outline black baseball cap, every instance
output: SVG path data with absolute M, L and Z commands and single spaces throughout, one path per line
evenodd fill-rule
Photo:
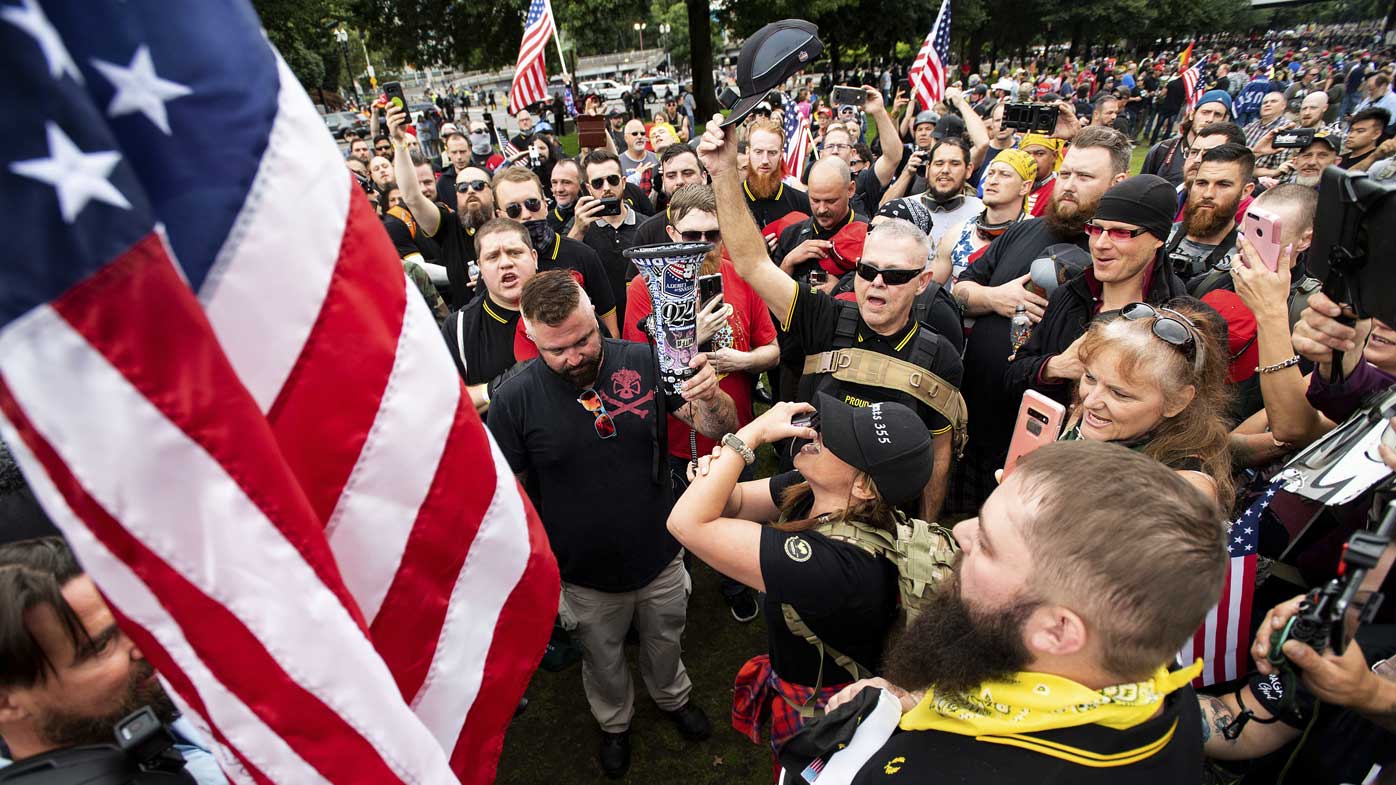
M 948 136 L 957 137 L 963 137 L 967 135 L 967 128 L 963 119 L 958 116 L 951 114 L 940 119 L 935 128 L 932 134 L 934 139 L 942 139 Z
M 823 53 L 823 45 L 817 36 L 817 27 L 806 20 L 788 19 L 771 23 L 763 27 L 744 41 L 738 57 L 736 83 L 739 99 L 728 107 L 731 112 L 721 124 L 722 128 L 740 122 L 772 91 Z
M 841 460 L 872 477 L 885 502 L 899 504 L 917 497 L 930 479 L 934 463 L 930 432 L 917 414 L 905 405 L 893 402 L 874 403 L 867 407 L 853 407 L 821 392 L 816 401 L 819 417 L 819 430 L 825 447 Z

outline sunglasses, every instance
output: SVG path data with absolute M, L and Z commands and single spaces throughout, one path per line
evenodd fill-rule
M 1121 312 L 1121 317 L 1129 321 L 1148 319 L 1154 320 L 1151 330 L 1154 336 L 1167 343 L 1182 350 L 1185 356 L 1194 365 L 1194 372 L 1201 372 L 1201 358 L 1198 353 L 1194 334 L 1197 328 L 1188 317 L 1174 310 L 1161 307 L 1157 308 L 1141 302 L 1128 304 Z
M 613 174 L 602 177 L 593 178 L 589 181 L 592 188 L 599 189 L 605 185 L 609 185 L 613 187 L 620 185 L 622 179 L 620 175 Z
M 856 272 L 859 277 L 868 282 L 874 282 L 880 274 L 885 284 L 889 286 L 898 286 L 906 284 L 912 281 L 920 275 L 922 271 L 913 269 L 882 269 L 864 262 L 859 262 L 856 267 Z
M 472 180 L 464 182 L 458 184 L 456 190 L 461 193 L 469 190 L 477 192 L 482 192 L 490 186 L 486 180 Z
M 525 210 L 531 213 L 535 213 L 542 209 L 543 204 L 541 200 L 537 198 L 528 198 L 522 201 L 524 202 L 507 205 L 504 209 L 507 216 L 511 219 L 517 220 Z
M 692 231 L 682 231 L 679 233 L 682 240 L 686 242 L 698 242 L 703 241 L 715 243 L 721 240 L 721 229 L 716 230 Z
M 611 416 L 607 413 L 604 404 L 594 389 L 589 387 L 585 389 L 577 399 L 587 411 L 593 415 L 595 432 L 602 439 L 612 438 L 616 433 L 616 428 Z
M 1097 237 L 1103 233 L 1107 234 L 1112 241 L 1123 241 L 1135 238 L 1150 231 L 1145 228 L 1124 229 L 1116 228 L 1107 229 L 1093 222 L 1086 222 L 1084 229 L 1090 237 Z
M 375 147 L 375 151 L 388 151 L 392 149 L 390 144 L 380 144 Z

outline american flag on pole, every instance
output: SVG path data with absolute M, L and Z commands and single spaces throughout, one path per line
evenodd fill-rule
M 525 27 L 511 87 L 510 102 L 511 113 L 547 99 L 547 78 L 544 65 L 545 47 L 556 33 L 556 27 L 549 0 L 531 0 L 525 22 Z
M 1208 615 L 1192 639 L 1180 653 L 1180 662 L 1190 664 L 1200 657 L 1203 661 L 1203 671 L 1193 683 L 1197 686 L 1205 686 L 1238 678 L 1246 674 L 1250 634 L 1251 607 L 1254 594 L 1258 544 L 1261 517 L 1279 491 L 1283 489 L 1286 480 L 1282 479 L 1271 483 L 1264 493 L 1242 514 L 1230 523 L 1227 536 L 1229 559 L 1219 603 Z
M 1258 67 L 1266 69 L 1266 77 L 1270 79 L 1273 75 L 1273 70 L 1275 62 L 1275 43 L 1270 43 L 1264 55 L 1258 63 Z
M 1201 62 L 1184 71 L 1181 78 L 1183 79 L 1186 101 L 1186 109 L 1190 112 L 1195 109 L 1201 94 L 1199 87 L 1203 77 Z
M 173 15 L 161 4 L 2 0 L 0 38 L 7 78 L 36 100 L 0 119 L 6 143 L 0 168 L 5 233 L 12 249 L 0 267 L 0 429 L 41 503 L 186 715 L 202 728 L 226 774 L 236 784 L 489 783 L 507 725 L 548 638 L 557 606 L 559 575 L 541 526 L 470 403 L 425 303 L 406 281 L 397 255 L 306 93 L 270 46 L 247 0 L 207 0 Z
M 504 129 L 495 126 L 496 138 L 506 162 L 509 162 L 511 158 L 520 152 L 518 148 L 513 145 Z
M 811 151 L 810 123 L 809 118 L 803 116 L 798 107 L 789 95 L 782 95 L 783 130 L 785 137 L 785 149 L 783 159 L 784 170 L 787 176 L 801 182 Z
M 913 94 L 918 98 L 923 109 L 930 109 L 934 103 L 943 99 L 948 65 L 951 18 L 950 0 L 944 0 L 932 28 L 925 40 L 908 74 Z

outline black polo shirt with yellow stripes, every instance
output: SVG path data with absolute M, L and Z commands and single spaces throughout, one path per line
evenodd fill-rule
M 793 350 L 803 357 L 839 348 L 860 348 L 911 362 L 917 342 L 928 342 L 930 360 L 925 368 L 956 388 L 962 382 L 963 366 L 956 348 L 943 336 L 928 330 L 909 316 L 907 325 L 890 336 L 875 333 L 858 315 L 855 336 L 851 347 L 836 346 L 836 332 L 841 309 L 857 309 L 856 303 L 838 300 L 811 287 L 798 285 L 789 312 L 780 316 L 780 326 Z M 817 392 L 825 392 L 850 405 L 864 407 L 876 402 L 896 401 L 914 409 L 933 434 L 947 433 L 952 426 L 945 417 L 906 392 L 836 380 L 831 374 L 804 374 L 800 380 L 798 400 L 812 403 Z
M 447 319 L 441 330 L 458 370 L 469 385 L 487 383 L 515 364 L 514 345 L 516 326 L 520 316 L 519 311 L 506 308 L 494 302 L 487 292 Z
M 1167 785 L 1202 782 L 1201 720 L 1196 694 L 1190 686 L 1169 694 L 1159 715 L 1131 728 L 1120 730 L 1093 724 L 1030 733 L 975 736 L 936 731 L 898 731 L 867 762 L 852 781 L 853 785 L 935 785 L 992 783 L 996 785 Z
M 868 219 L 857 212 L 850 203 L 848 214 L 843 219 L 826 229 L 813 217 L 787 227 L 780 234 L 773 259 L 778 264 L 799 245 L 809 239 L 829 240 L 840 230 L 853 223 L 868 223 Z M 793 274 L 796 279 L 803 279 L 813 269 L 819 265 L 819 261 L 808 261 L 797 265 Z
M 759 227 L 763 228 L 768 224 L 780 219 L 791 212 L 798 211 L 806 214 L 810 214 L 810 203 L 806 193 L 782 183 L 771 197 L 759 199 L 753 194 L 748 185 L 744 181 L 743 186 L 744 195 L 748 206 Z

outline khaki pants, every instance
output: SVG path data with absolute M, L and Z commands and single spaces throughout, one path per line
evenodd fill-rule
M 681 638 L 686 622 L 686 606 L 692 583 L 679 555 L 651 583 L 633 592 L 609 593 L 563 583 L 563 596 L 579 624 L 573 635 L 583 652 L 582 681 L 592 713 L 604 732 L 617 733 L 627 730 L 633 715 L 634 689 L 622 646 L 632 619 L 640 637 L 639 669 L 648 692 L 662 710 L 673 711 L 686 705 L 692 685 L 681 659 Z

